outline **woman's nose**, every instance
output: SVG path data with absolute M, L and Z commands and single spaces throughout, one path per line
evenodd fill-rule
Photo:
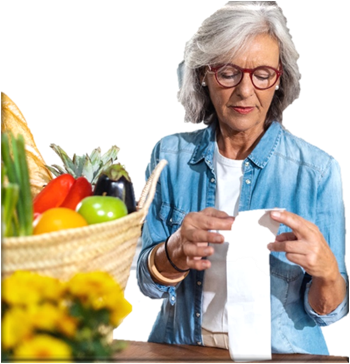
M 246 98 L 250 96 L 254 93 L 254 86 L 250 77 L 250 74 L 248 73 L 244 73 L 241 82 L 234 88 L 234 92 L 238 95 L 243 98 Z

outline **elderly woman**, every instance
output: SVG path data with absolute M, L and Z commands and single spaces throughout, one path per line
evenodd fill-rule
M 146 174 L 147 178 L 160 159 L 167 159 L 168 165 L 163 171 L 142 234 L 143 245 L 138 262 L 138 282 L 142 292 L 152 298 L 165 298 L 149 338 L 153 342 L 217 346 L 227 348 L 226 273 L 224 239 L 216 230 L 230 230 L 238 211 L 282 207 L 286 211 L 271 213 L 271 217 L 281 224 L 276 241 L 267 245 L 270 252 L 272 353 L 300 353 L 329 354 L 320 326 L 329 325 L 348 313 L 347 275 L 344 261 L 345 229 L 340 170 L 337 162 L 329 155 L 288 132 L 282 125 L 282 111 L 298 97 L 300 76 L 296 62 L 298 57 L 281 10 L 274 2 L 230 2 L 205 21 L 186 46 L 183 77 L 179 98 L 186 111 L 186 120 L 196 123 L 203 122 L 209 126 L 196 132 L 172 135 L 164 138 L 155 146 Z

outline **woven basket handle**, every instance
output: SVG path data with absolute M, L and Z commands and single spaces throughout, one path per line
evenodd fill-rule
M 153 200 L 155 194 L 157 182 L 161 173 L 161 172 L 167 163 L 166 159 L 161 159 L 154 169 L 151 174 L 145 186 L 142 191 L 137 207 L 137 210 L 143 209 L 145 213 L 144 212 L 144 216 L 143 221 L 146 216 L 149 208 Z

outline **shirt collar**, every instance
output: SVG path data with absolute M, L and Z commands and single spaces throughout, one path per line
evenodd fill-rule
M 262 138 L 248 157 L 248 159 L 254 163 L 257 167 L 264 168 L 273 154 L 280 140 L 283 128 L 279 122 L 273 122 L 266 131 Z
M 283 127 L 279 122 L 273 122 L 266 131 L 261 139 L 252 152 L 248 157 L 248 159 L 260 168 L 264 168 L 268 162 L 269 158 L 271 157 L 275 150 L 279 142 L 282 133 Z M 201 142 L 197 146 L 194 151 L 192 157 L 190 161 L 191 164 L 195 164 L 203 159 L 208 160 L 212 160 L 214 151 L 216 130 L 217 123 L 213 122 L 212 124 L 207 127 L 204 131 Z
M 208 126 L 204 131 L 202 138 L 200 142 L 196 147 L 192 155 L 192 157 L 190 161 L 191 164 L 195 164 L 199 162 L 203 159 L 212 160 L 214 151 L 215 144 L 216 128 L 217 124 L 218 123 L 214 122 Z

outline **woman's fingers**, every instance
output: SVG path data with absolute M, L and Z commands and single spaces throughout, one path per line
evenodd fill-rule
M 211 255 L 214 251 L 213 247 L 209 247 L 208 243 L 220 244 L 224 242 L 224 237 L 215 231 L 222 230 L 230 230 L 235 219 L 226 213 L 213 208 L 207 208 L 199 212 L 190 213 L 186 215 L 179 230 L 174 234 L 174 238 L 169 240 L 168 245 L 171 257 L 174 262 L 190 268 L 201 270 L 210 267 L 210 262 L 201 259 Z
M 211 264 L 211 263 L 209 260 L 205 259 L 192 259 L 188 257 L 187 258 L 187 264 L 190 269 L 200 270 L 204 270 L 210 268 Z
M 272 211 L 270 214 L 271 218 L 291 228 L 297 239 L 299 239 L 309 235 L 311 230 L 314 225 L 308 221 L 298 215 L 285 210 L 283 211 Z
M 302 254 L 306 254 L 309 252 L 307 248 L 307 246 L 304 242 L 297 240 L 293 239 L 295 240 L 289 240 L 277 241 L 277 240 L 273 243 L 268 244 L 268 247 L 270 251 L 281 252 L 291 253 Z
M 224 242 L 224 238 L 223 235 L 213 231 L 202 230 L 196 229 L 190 229 L 182 233 L 182 235 L 184 239 L 192 243 L 198 243 L 202 242 L 211 243 L 219 243 L 219 244 Z
M 293 233 L 286 233 L 279 235 L 274 243 L 268 244 L 268 250 L 278 252 L 285 252 L 288 260 L 303 267 L 305 271 L 314 277 L 321 277 L 325 279 L 329 279 L 329 277 L 334 277 L 338 272 L 338 267 L 335 257 L 321 232 L 316 225 L 308 221 L 297 215 L 287 211 L 275 211 L 271 213 L 271 218 L 284 224 L 292 229 Z
M 185 216 L 182 226 L 185 228 L 190 227 L 188 228 L 203 230 L 230 230 L 233 222 L 234 222 L 234 217 L 229 216 L 225 212 L 213 209 L 214 208 L 208 208 L 198 213 L 190 213 Z
M 206 257 L 211 255 L 215 252 L 213 247 L 208 245 L 208 243 L 200 243 L 192 244 L 194 243 L 190 243 L 185 245 L 184 246 L 184 251 L 185 255 L 191 259 L 201 259 L 202 257 Z
M 281 242 L 291 240 L 297 240 L 297 238 L 293 232 L 285 232 L 287 233 L 283 233 L 277 236 L 276 235 L 276 240 L 277 242 Z

